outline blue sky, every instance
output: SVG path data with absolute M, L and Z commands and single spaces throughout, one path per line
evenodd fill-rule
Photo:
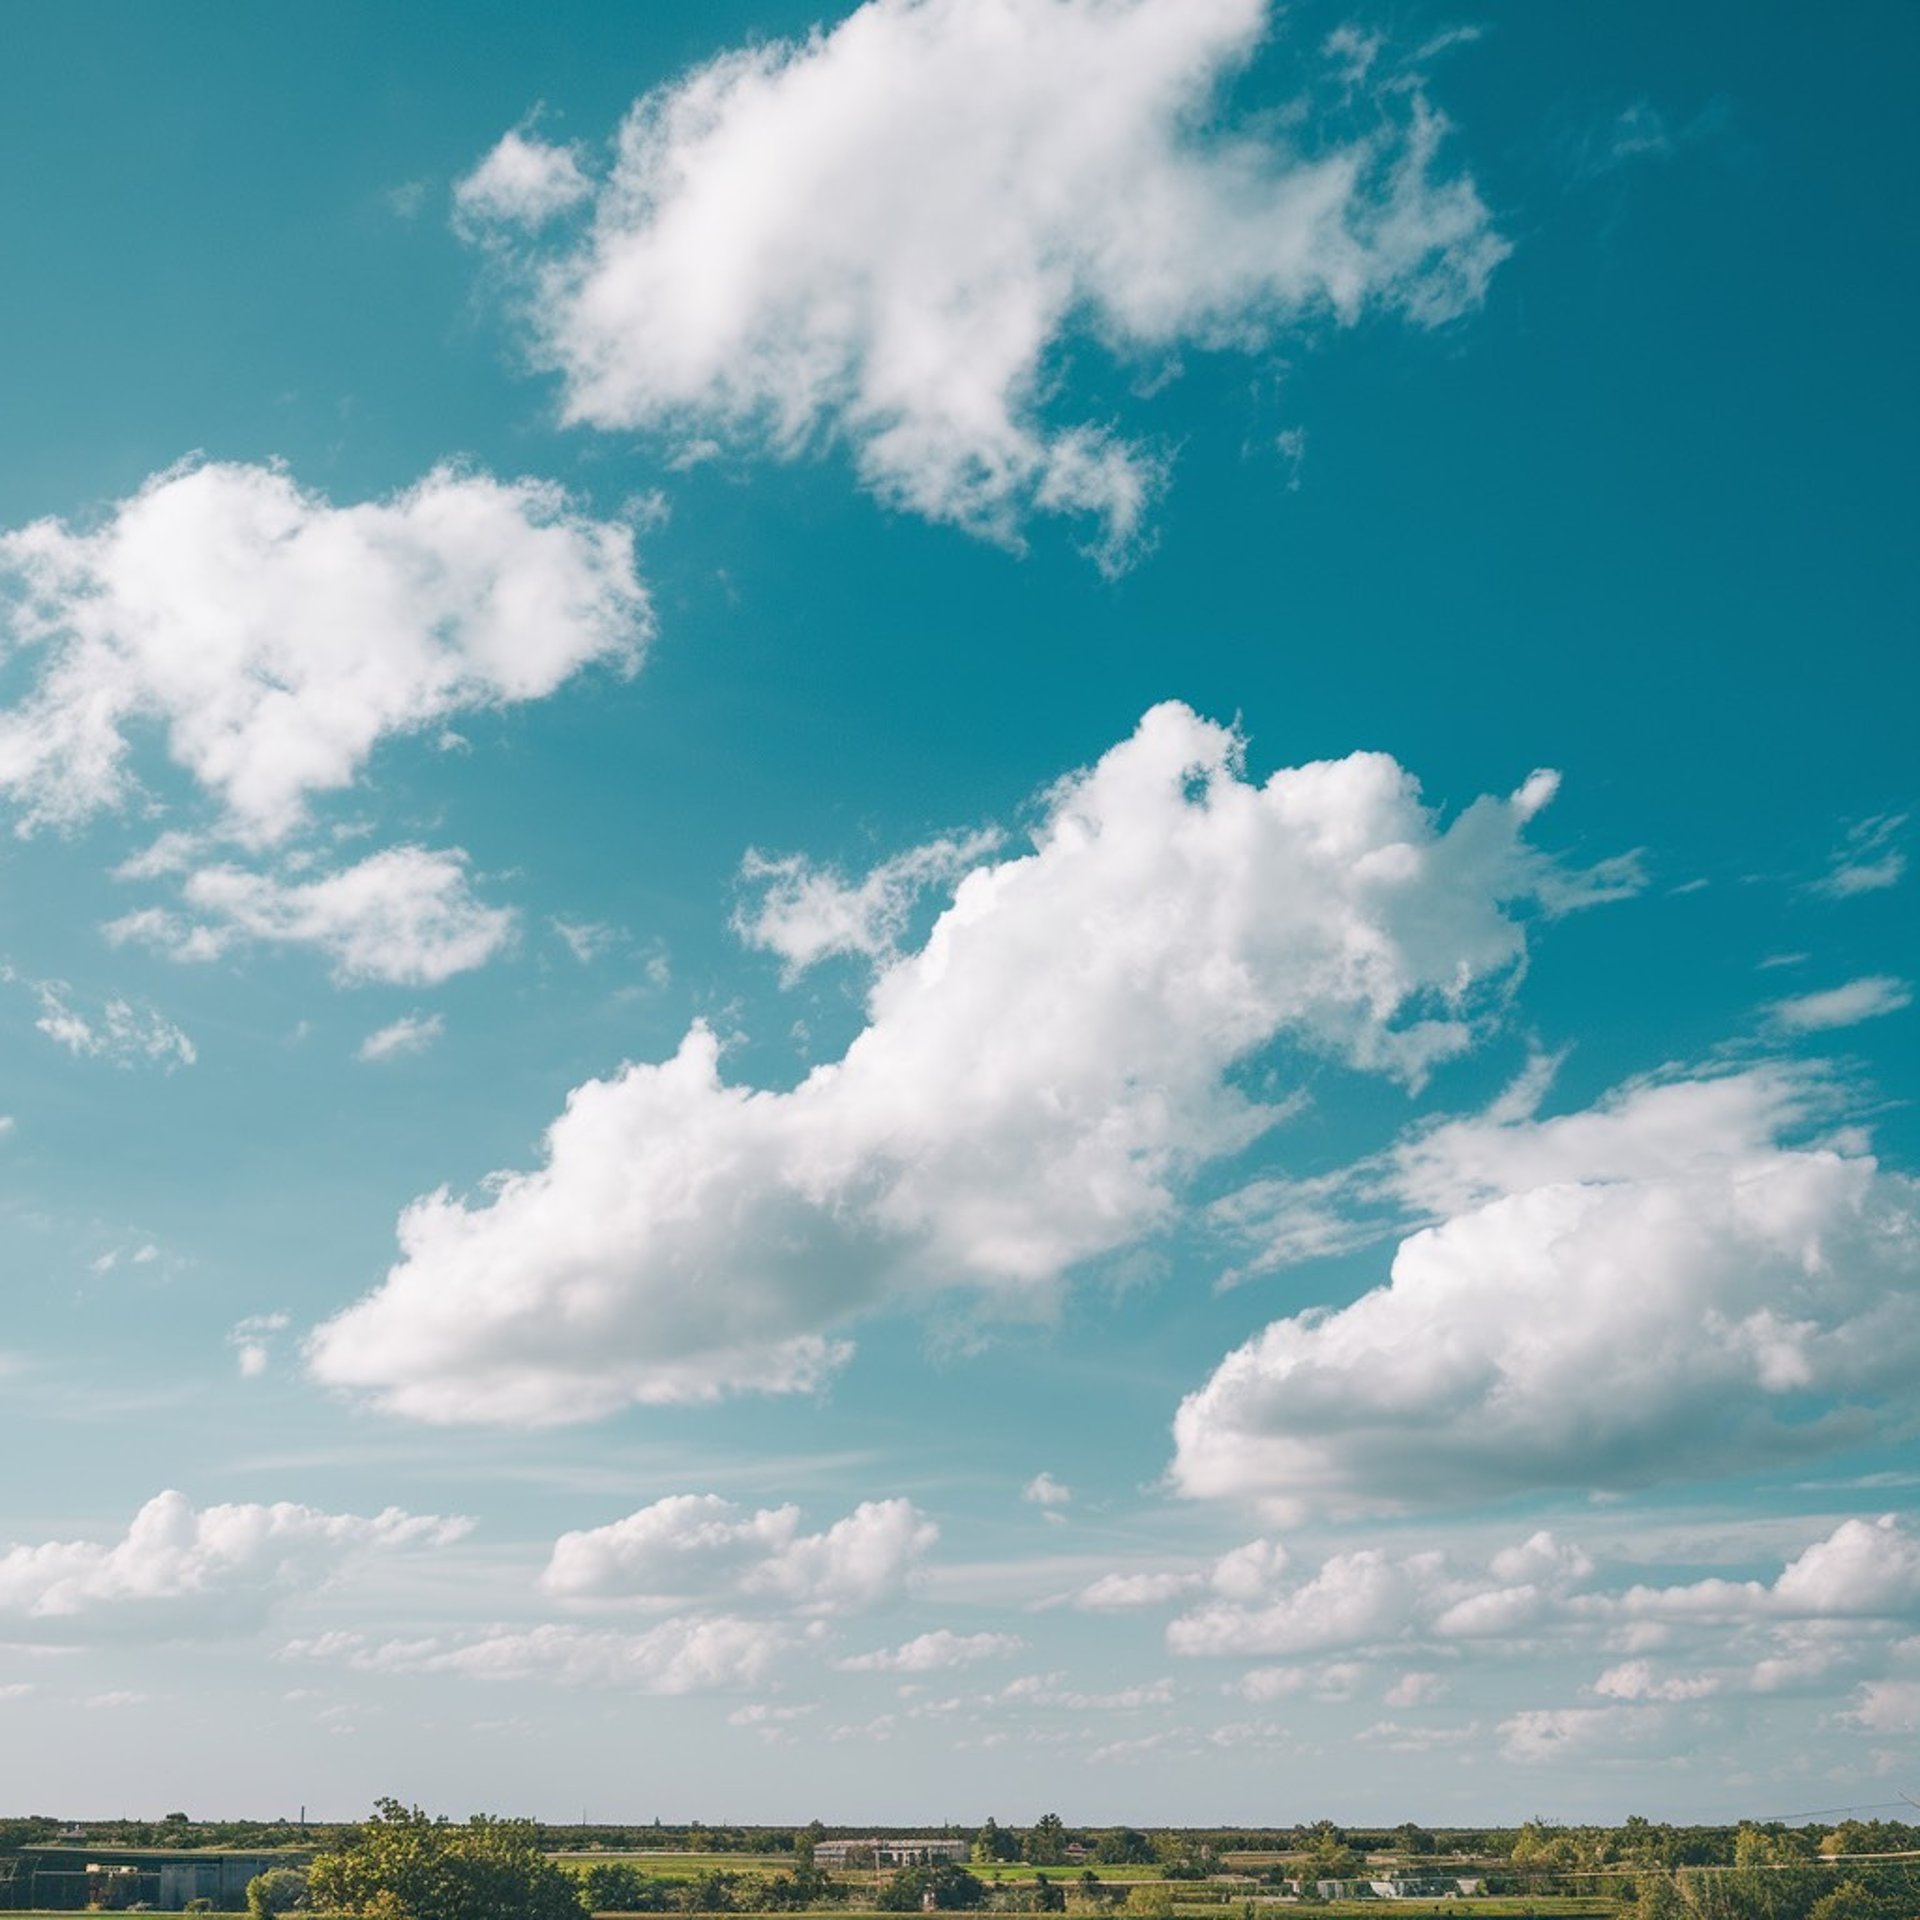
M 1242 1820 L 1788 1814 L 1911 1791 L 1920 1691 L 1913 951 L 1911 159 L 1902 140 L 1911 22 L 1841 34 L 1794 8 L 1266 10 L 1254 0 L 924 0 L 824 18 L 790 7 L 54 11 L 13 20 L 0 95 L 10 299 L 0 313 L 0 802 L 5 808 L 0 1171 L 11 1311 L 0 1339 L 0 1801 L 37 1810 L 356 1813 L 378 1793 L 573 1818 Z

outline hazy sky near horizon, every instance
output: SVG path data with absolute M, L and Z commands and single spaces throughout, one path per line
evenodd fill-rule
M 1920 1125 L 1915 1116 L 1912 72 L 1920 18 L 1897 7 L 1273 8 L 1258 0 L 881 0 L 825 17 L 789 4 L 114 8 L 12 10 L 0 73 L 0 811 L 0 1173 L 9 1311 L 0 1341 L 0 1810 L 352 1816 L 377 1797 L 594 1820 L 1248 1822 L 1793 1815 L 1920 1792 Z

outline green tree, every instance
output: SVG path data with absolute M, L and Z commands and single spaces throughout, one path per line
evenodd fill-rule
M 1846 1880 L 1815 1902 L 1808 1920 L 1885 1920 L 1894 1910 L 1891 1905 L 1879 1899 L 1857 1880 Z
M 988 1864 L 1016 1860 L 1019 1855 L 1019 1842 L 1017 1836 L 1009 1830 L 1000 1828 L 993 1818 L 989 1816 L 977 1832 L 971 1850 L 975 1863 Z
M 756 1897 L 744 1903 L 750 1907 L 774 1911 L 800 1910 L 826 1900 L 835 1888 L 828 1874 L 812 1865 L 812 1852 L 810 1844 L 804 1861 L 788 1874 L 775 1875 L 760 1887 Z
M 1065 1912 L 1066 1902 L 1064 1890 L 1049 1880 L 1043 1871 L 1035 1875 L 1033 1899 L 1033 1911 L 1056 1913 Z
M 581 1920 L 580 1882 L 539 1853 L 532 1823 L 479 1816 L 459 1826 L 385 1798 L 355 1844 L 317 1856 L 309 1872 L 309 1897 L 315 1908 L 340 1914 L 381 1916 L 383 1920 Z
M 1686 1920 L 1689 1909 L 1672 1876 L 1666 1872 L 1655 1871 L 1636 1876 L 1636 1896 L 1628 1911 L 1632 1920 Z
M 248 1914 L 255 1920 L 272 1920 L 275 1916 L 305 1907 L 308 1889 L 308 1876 L 304 1870 L 281 1867 L 269 1869 L 250 1880 L 245 1890 Z
M 1056 1813 L 1046 1813 L 1024 1834 L 1021 1846 L 1021 1857 L 1029 1863 L 1042 1866 L 1063 1864 L 1066 1858 L 1067 1835 L 1064 1824 Z

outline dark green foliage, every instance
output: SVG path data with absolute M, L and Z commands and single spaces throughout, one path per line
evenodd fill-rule
M 680 1905 L 685 1911 L 699 1913 L 722 1913 L 737 1910 L 735 1895 L 741 1881 L 741 1875 L 725 1871 L 707 1871 L 696 1875 L 681 1891 Z
M 753 1903 L 756 1908 L 769 1911 L 789 1911 L 802 1910 L 828 1900 L 837 1891 L 835 1884 L 825 1872 L 813 1866 L 811 1844 L 803 1859 L 791 1873 L 775 1875 L 758 1888 Z
M 957 1864 L 944 1862 L 900 1870 L 876 1896 L 875 1905 L 886 1912 L 920 1912 L 930 1902 L 937 1910 L 970 1910 L 983 1905 L 988 1889 L 980 1879 Z
M 668 1883 L 650 1876 L 627 1862 L 605 1862 L 592 1865 L 581 1875 L 582 1893 L 586 1906 L 595 1912 L 641 1913 L 666 1911 L 675 1905 L 675 1888 Z
M 1011 1862 L 1019 1857 L 1019 1838 L 1013 1831 L 1000 1828 L 993 1818 L 989 1817 L 977 1832 L 972 1845 L 972 1858 L 982 1863 Z

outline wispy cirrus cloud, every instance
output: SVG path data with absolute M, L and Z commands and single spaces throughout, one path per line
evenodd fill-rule
M 1812 885 L 1814 891 L 1835 899 L 1845 899 L 1887 890 L 1899 884 L 1907 872 L 1907 856 L 1901 842 L 1909 820 L 1905 814 L 1883 814 L 1866 819 L 1849 828 L 1842 846 L 1834 853 L 1826 873 Z
M 1820 1032 L 1846 1027 L 1905 1009 L 1912 1003 L 1912 988 L 1909 982 L 1887 974 L 1857 978 L 1838 987 L 1794 996 L 1771 1003 L 1767 1010 L 1774 1023 L 1790 1032 Z
M 90 1009 L 80 1005 L 72 987 L 62 980 L 25 981 L 8 966 L 0 969 L 0 979 L 27 986 L 39 1003 L 35 1029 L 79 1059 L 95 1060 L 117 1067 L 156 1066 L 169 1073 L 198 1062 L 198 1048 L 182 1027 L 154 1008 L 139 1006 L 122 996 L 111 996 Z
M 402 1017 L 368 1034 L 356 1050 L 356 1058 L 363 1062 L 374 1063 L 417 1055 L 431 1049 L 444 1034 L 443 1016 L 411 1014 Z

